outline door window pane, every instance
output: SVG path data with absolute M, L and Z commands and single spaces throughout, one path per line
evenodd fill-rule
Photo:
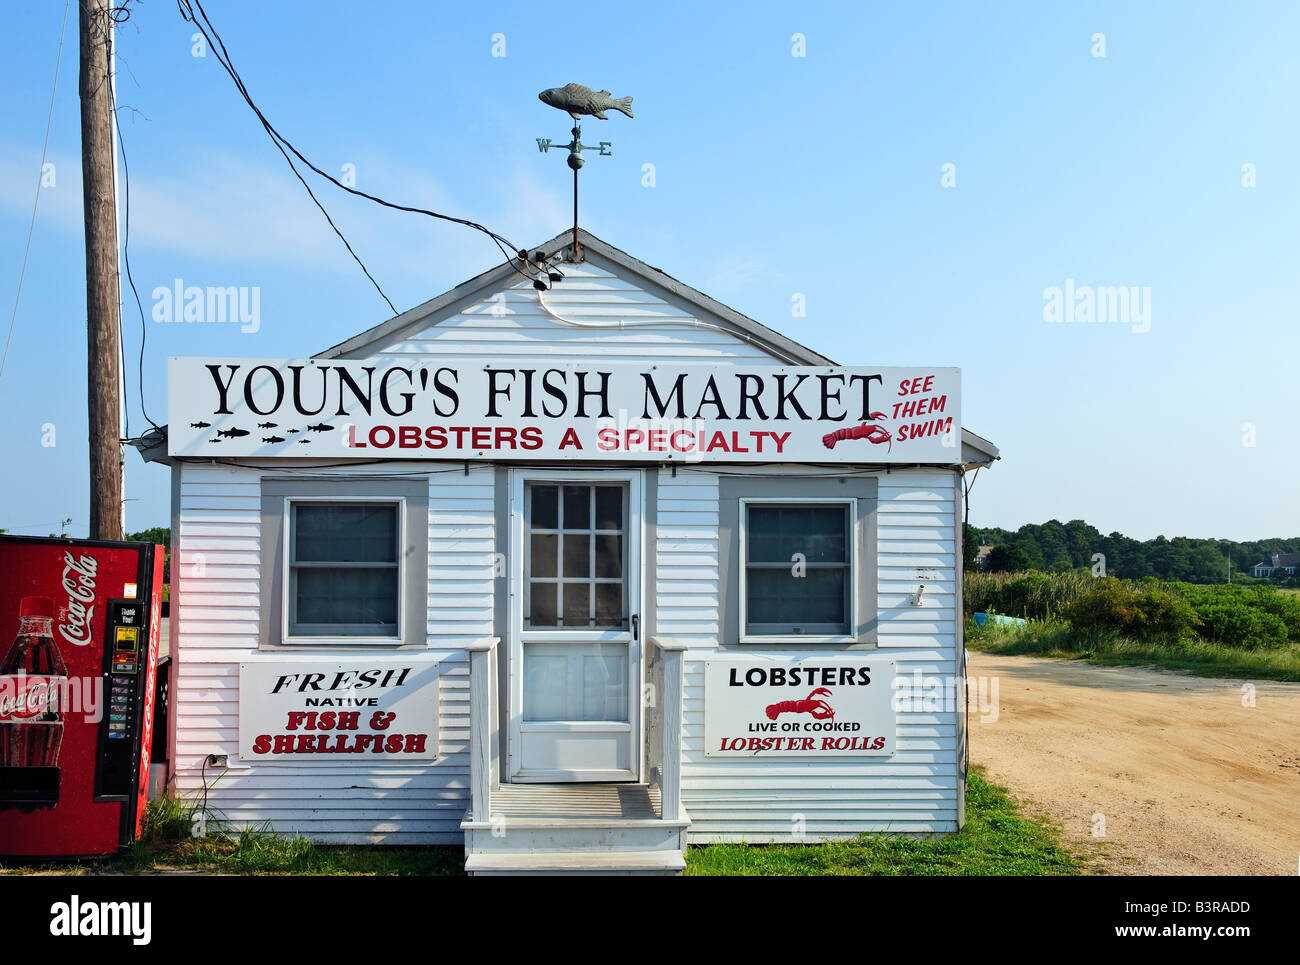
M 628 668 L 626 644 L 600 643 L 577 645 L 562 643 L 529 643 L 523 644 L 524 721 L 607 721 L 626 722 L 628 718 Z
M 612 486 L 597 486 L 595 492 L 596 529 L 601 530 L 621 530 L 623 526 L 623 488 Z
M 553 485 L 535 485 L 530 487 L 531 499 L 531 524 L 533 528 L 554 530 L 558 528 L 558 487 Z
M 590 542 L 587 534 L 566 533 L 564 540 L 564 576 L 586 578 L 591 576 Z
M 598 533 L 595 538 L 596 553 L 595 566 L 595 575 L 600 578 L 612 578 L 621 579 L 623 575 L 623 536 L 619 534 Z
M 532 572 L 533 577 L 555 577 L 557 573 L 557 562 L 559 539 L 557 534 L 542 534 L 534 533 L 531 537 L 530 552 L 531 550 Z
M 586 628 L 591 625 L 590 597 L 591 583 L 585 582 L 565 581 L 563 585 L 563 603 L 564 627 Z
M 596 596 L 595 603 L 595 621 L 597 626 L 616 626 L 621 625 L 623 617 L 622 584 L 617 582 L 600 582 L 595 585 Z
M 563 529 L 568 530 L 586 530 L 591 528 L 591 510 L 592 486 L 564 486 L 564 502 Z
M 532 626 L 539 627 L 556 626 L 556 601 L 557 583 L 531 582 L 530 587 L 530 606 L 529 621 Z

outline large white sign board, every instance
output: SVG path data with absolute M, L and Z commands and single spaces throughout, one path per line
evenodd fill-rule
M 738 658 L 705 661 L 705 756 L 715 757 L 756 758 L 791 757 L 892 756 L 895 751 L 897 725 L 893 704 L 895 666 L 892 659 L 870 654 L 790 659 Z
M 404 656 L 352 656 L 337 659 L 251 660 L 240 662 L 239 759 L 243 761 L 310 763 L 327 762 L 359 764 L 376 760 L 434 761 L 437 755 L 438 667 L 427 655 Z
M 168 450 L 172 456 L 556 460 L 723 462 L 902 463 L 954 464 L 960 461 L 960 372 L 957 368 L 782 367 L 742 364 L 490 363 L 433 358 L 407 363 L 371 361 L 170 358 L 168 380 Z

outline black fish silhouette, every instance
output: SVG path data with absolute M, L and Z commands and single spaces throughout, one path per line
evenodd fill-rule
M 225 441 L 219 438 L 213 438 L 208 441 L 211 443 L 219 443 L 223 441 Z
M 309 444 L 312 440 L 309 438 L 304 438 L 296 441 L 300 444 Z
M 294 434 L 298 433 L 302 430 L 298 429 L 295 428 L 293 429 L 286 430 L 290 433 Z
M 310 425 L 307 427 L 308 431 L 319 432 L 332 431 L 335 427 L 321 423 L 320 424 Z
M 268 422 L 259 423 L 257 427 L 259 428 L 266 429 L 274 428 L 278 427 L 278 423 Z
M 282 443 L 286 441 L 283 437 L 275 436 L 274 435 L 270 437 L 262 437 L 262 443 Z
M 229 438 L 234 438 L 246 436 L 250 434 L 249 431 L 237 428 L 233 428 L 228 430 L 219 430 L 218 436 Z
M 210 423 L 199 421 L 201 422 L 194 422 L 189 425 L 193 428 L 206 428 L 210 427 Z

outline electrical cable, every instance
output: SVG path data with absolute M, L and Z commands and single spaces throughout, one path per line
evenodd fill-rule
M 528 268 L 526 253 L 503 236 L 479 223 L 418 207 L 395 203 L 343 183 L 311 162 L 283 135 L 270 122 L 256 104 L 234 65 L 222 39 L 199 0 L 177 0 L 179 12 L 184 20 L 193 24 L 205 38 L 215 57 L 235 84 L 245 102 L 253 112 L 306 188 L 306 183 L 296 169 L 286 153 L 286 148 L 303 164 L 315 173 L 342 190 L 385 207 L 400 211 L 419 214 L 469 227 L 484 233 L 493 241 L 514 270 L 534 284 L 541 283 L 540 279 L 521 269 L 516 262 L 521 261 Z M 317 205 L 325 213 L 318 200 Z M 354 252 L 353 257 L 361 264 Z
M 59 75 L 70 0 L 65 0 L 65 7 L 56 58 L 56 65 L 41 156 L 41 168 L 24 250 L 16 296 L 3 353 L 0 357 L 0 377 L 2 377 L 15 325 L 33 234 L 43 177 Z

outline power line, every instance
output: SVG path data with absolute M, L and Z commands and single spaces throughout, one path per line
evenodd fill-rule
M 3 354 L 0 358 L 0 378 L 2 376 L 14 329 L 33 234 L 44 170 L 60 69 L 63 45 L 70 0 L 65 0 L 65 7 L 59 41 L 53 87 L 51 95 L 42 150 L 41 167 L 24 252 L 16 296 Z
M 378 289 L 378 285 L 339 231 L 296 168 L 288 152 L 313 172 L 346 192 L 391 209 L 416 214 L 463 225 L 482 232 L 493 241 L 515 271 L 534 284 L 548 275 L 539 269 L 537 275 L 529 274 L 527 253 L 496 232 L 479 223 L 418 207 L 395 203 L 343 183 L 311 162 L 285 137 L 273 126 L 256 104 L 235 67 L 222 39 L 199 0 L 177 0 L 182 18 L 197 28 L 216 58 L 235 84 L 246 104 L 254 113 L 293 171 L 358 263 Z M 517 263 L 522 261 L 525 267 L 521 269 Z

